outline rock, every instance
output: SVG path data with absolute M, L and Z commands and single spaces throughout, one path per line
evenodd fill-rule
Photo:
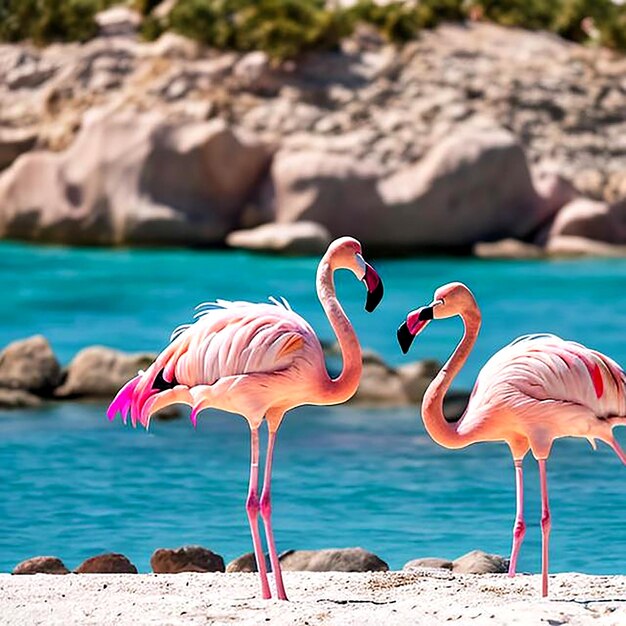
M 0 387 L 23 390 L 39 395 L 50 395 L 61 379 L 61 368 L 47 340 L 41 334 L 26 339 L 13 342 L 4 348 L 0 355 Z
M 17 129 L 7 128 L 0 128 L 0 170 L 5 168 L 11 164 L 17 157 L 31 149 L 35 145 L 38 135 L 37 130 L 31 127 Z
M 137 569 L 126 556 L 116 553 L 107 553 L 88 558 L 75 569 L 74 572 L 80 574 L 138 574 Z
M 547 254 L 552 257 L 612 257 L 617 258 L 626 257 L 626 245 L 619 245 L 606 243 L 582 237 L 566 236 L 555 236 L 549 240 L 545 249 Z
M 296 222 L 287 224 L 266 224 L 251 229 L 236 231 L 229 234 L 226 239 L 226 243 L 232 247 L 241 248 L 258 251 L 302 255 L 319 255 L 325 252 L 331 240 L 329 233 L 323 226 L 310 222 Z
M 284 571 L 331 571 L 352 572 L 389 571 L 388 565 L 376 555 L 361 548 L 346 548 L 344 549 L 307 550 L 288 551 L 279 556 L 281 567 Z
M 119 5 L 116 5 L 96 14 L 95 19 L 99 29 L 99 35 L 108 37 L 117 36 L 132 36 L 136 35 L 140 26 L 142 19 L 139 13 L 127 7 Z
M 271 95 L 276 93 L 282 84 L 277 72 L 273 70 L 268 55 L 262 51 L 255 51 L 245 54 L 234 67 L 233 74 L 239 88 L 260 94 L 267 95 Z
M 506 573 L 508 570 L 509 560 L 498 555 L 489 554 L 479 550 L 474 550 L 460 557 L 454 561 L 452 569 L 454 573 L 467 574 Z
M 7 85 L 11 90 L 24 89 L 35 89 L 44 83 L 54 75 L 56 71 L 55 67 L 42 62 L 38 59 L 32 58 L 24 63 L 22 63 L 7 73 L 5 80 Z
M 225 570 L 227 573 L 244 572 L 258 572 L 254 553 L 250 552 L 240 556 L 228 563 Z M 267 556 L 265 561 L 268 561 Z
M 0 387 L 0 408 L 36 408 L 42 405 L 42 400 L 37 396 L 21 389 L 9 389 Z
M 234 133 L 223 121 L 215 119 L 207 122 L 170 123 L 159 113 L 131 114 L 88 115 L 75 142 L 63 153 L 38 152 L 26 154 L 0 175 L 0 236 L 22 239 L 73 244 L 202 244 L 219 243 L 236 226 L 245 201 L 257 184 L 269 161 L 270 153 L 264 146 Z
M 449 390 L 444 399 L 443 406 L 444 416 L 448 422 L 453 422 L 458 421 L 463 414 L 469 401 L 470 396 L 470 392 L 462 391 Z
M 615 172 L 609 177 L 609 180 L 605 194 L 606 199 L 611 202 L 618 202 L 626 199 L 626 167 L 623 171 Z
M 168 18 L 171 12 L 174 8 L 178 2 L 178 0 L 162 0 L 151 12 L 152 16 L 160 20 L 164 20 Z
M 420 558 L 409 561 L 403 566 L 403 570 L 411 570 L 423 568 L 430 568 L 452 570 L 454 563 L 448 560 L 439 558 L 428 557 L 426 558 Z
M 225 572 L 224 561 L 222 557 L 207 549 L 200 546 L 185 546 L 178 549 L 157 549 L 153 554 L 150 561 L 153 572 L 174 574 L 184 572 Z
M 551 216 L 552 207 L 534 189 L 523 150 L 513 135 L 503 129 L 478 127 L 470 123 L 435 146 L 420 162 L 384 177 L 370 165 L 347 156 L 304 151 L 299 153 L 278 152 L 272 167 L 273 205 L 279 223 L 310 219 L 326 226 L 333 237 L 351 233 L 365 245 L 396 252 L 403 248 L 466 248 L 477 242 L 528 235 Z
M 484 242 L 475 244 L 473 251 L 474 255 L 483 258 L 524 259 L 539 258 L 545 255 L 541 247 L 514 239 L 505 239 L 494 242 Z
M 197 59 L 201 53 L 201 46 L 195 41 L 173 32 L 169 31 L 164 33 L 155 41 L 147 45 L 140 51 L 143 55 L 157 58 L 191 60 Z
M 576 188 L 570 180 L 556 171 L 554 165 L 550 167 L 546 165 L 534 172 L 533 183 L 537 192 L 542 198 L 546 206 L 547 213 L 551 216 L 569 202 L 575 199 L 579 194 Z
M 65 381 L 54 393 L 59 397 L 102 397 L 111 398 L 129 380 L 137 375 L 138 370 L 145 370 L 154 360 L 156 355 L 140 353 L 136 354 L 129 354 L 102 346 L 93 346 L 81 350 L 70 363 Z
M 180 409 L 180 405 L 173 405 L 161 409 L 152 415 L 151 419 L 161 421 L 169 421 L 181 418 L 182 414 Z
M 39 556 L 30 558 L 16 565 L 12 572 L 14 574 L 68 574 L 69 571 L 59 557 L 47 556 Z
M 363 370 L 357 391 L 349 402 L 371 405 L 396 406 L 404 406 L 410 402 L 402 379 L 396 370 L 384 363 L 380 357 L 373 359 L 364 353 L 363 364 Z
M 576 188 L 579 195 L 591 197 L 596 200 L 601 200 L 603 197 L 603 191 L 606 185 L 606 181 L 605 177 L 601 171 L 594 169 L 583 169 L 577 173 L 576 180 Z
M 610 205 L 605 202 L 592 200 L 585 198 L 579 198 L 569 203 L 560 210 L 555 219 L 550 230 L 549 238 L 565 236 L 570 237 L 577 237 L 615 244 L 626 244 L 626 202 Z
M 420 361 L 412 362 L 401 366 L 397 370 L 403 385 L 408 402 L 417 404 L 422 400 L 426 390 L 441 368 L 441 363 L 432 359 L 428 359 Z

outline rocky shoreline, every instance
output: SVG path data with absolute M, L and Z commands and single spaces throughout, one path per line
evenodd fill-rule
M 0 196 L 0 237 L 77 245 L 225 245 L 278 252 L 316 254 L 330 238 L 349 233 L 377 252 L 471 252 L 484 256 L 600 255 L 621 256 L 626 250 L 626 82 L 626 57 L 608 49 L 583 47 L 549 34 L 474 22 L 463 25 L 444 24 L 401 47 L 391 46 L 372 30 L 360 29 L 335 52 L 315 52 L 277 66 L 263 53 L 217 52 L 169 32 L 153 43 L 141 43 L 133 27 L 80 44 L 57 44 L 41 49 L 25 44 L 0 45 Z
M 110 402 L 120 388 L 140 370 L 147 368 L 157 355 L 150 353 L 128 353 L 103 346 L 90 346 L 78 352 L 66 368 L 61 365 L 46 338 L 41 335 L 31 337 L 13 342 L 0 351 L 0 408 L 35 408 L 52 401 L 91 401 Z M 370 350 L 363 353 L 363 374 L 356 395 L 348 402 L 362 406 L 400 406 L 419 405 L 426 389 L 440 368 L 440 364 L 433 360 L 410 362 L 397 368 L 392 367 Z M 450 394 L 445 407 L 451 420 L 458 419 L 466 406 L 469 396 L 468 392 L 458 391 Z M 341 367 L 340 354 L 334 344 L 325 346 L 329 370 L 338 374 Z M 158 419 L 172 419 L 184 414 L 177 407 L 161 410 L 154 416 Z
M 222 556 L 204 547 L 193 545 L 172 549 L 159 548 L 151 555 L 150 564 L 153 574 L 178 574 L 187 572 L 206 573 L 214 572 L 229 573 L 258 572 L 253 551 L 236 558 L 226 565 Z M 279 559 L 282 571 L 339 572 L 362 572 L 389 571 L 389 565 L 377 555 L 362 548 L 308 550 L 288 550 L 281 553 Z M 413 559 L 404 564 L 403 570 L 438 569 L 450 571 L 459 574 L 490 574 L 507 572 L 509 563 L 508 559 L 478 550 L 474 550 L 452 561 L 433 557 Z M 106 553 L 87 558 L 72 571 L 77 574 L 138 574 L 137 568 L 125 555 L 117 553 Z M 70 574 L 69 570 L 60 558 L 52 556 L 39 556 L 30 558 L 16 565 L 12 572 L 17 575 L 38 574 Z M 271 565 L 266 554 L 268 571 L 271 571 Z

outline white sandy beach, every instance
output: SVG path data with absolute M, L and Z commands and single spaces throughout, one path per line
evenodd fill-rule
M 415 572 L 367 573 L 285 573 L 285 581 L 291 602 L 265 601 L 258 598 L 258 580 L 254 574 L 102 575 L 42 575 L 22 576 L 0 575 L 0 623 L 4 625 L 97 625 L 184 624 L 211 625 L 240 624 L 254 626 L 263 624 L 313 626 L 320 624 L 350 626 L 387 625 L 431 625 L 448 623 L 497 626 L 519 624 L 623 626 L 626 622 L 626 576 L 590 576 L 579 574 L 559 574 L 551 577 L 551 598 L 539 598 L 540 577 L 523 575 L 510 579 L 504 575 L 455 575 L 441 570 L 420 570 Z

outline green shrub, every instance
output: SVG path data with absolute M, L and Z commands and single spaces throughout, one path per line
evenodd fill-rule
M 7 41 L 18 41 L 29 38 L 38 44 L 43 44 L 53 41 L 85 41 L 96 34 L 97 28 L 94 18 L 96 12 L 115 2 L 111 0 L 0 0 L 0 40 Z
M 584 18 L 592 18 L 599 35 L 600 42 L 608 46 L 622 49 L 626 49 L 626 7 L 621 7 L 608 0 L 560 0 L 558 13 L 554 17 L 552 26 L 553 30 L 565 38 L 584 43 L 588 38 L 588 34 L 583 29 L 582 25 Z
M 133 6 L 137 11 L 143 15 L 147 15 L 163 1 L 161 0 L 134 0 Z
M 418 12 L 414 8 L 405 6 L 404 2 L 396 2 L 382 6 L 371 0 L 359 0 L 348 12 L 349 20 L 352 29 L 355 23 L 362 22 L 373 25 L 390 41 L 401 42 L 410 40 L 416 36 L 420 28 Z
M 265 50 L 272 58 L 281 59 L 293 57 L 306 50 L 313 49 L 326 49 L 337 45 L 340 39 L 349 32 L 349 25 L 340 12 L 326 10 L 324 0 L 180 0 L 172 11 L 169 20 L 171 28 L 185 35 L 218 48 L 228 48 L 242 51 Z
M 549 29 L 553 23 L 555 13 L 558 9 L 559 0 L 471 0 L 468 5 L 481 8 L 485 18 L 506 26 L 516 26 L 529 29 Z
M 179 0 L 167 19 L 158 20 L 150 14 L 161 0 L 14 0 L 0 0 L 0 41 L 13 41 L 30 39 L 39 44 L 55 41 L 87 40 L 96 33 L 95 12 L 112 5 L 122 3 L 135 8 L 143 14 L 142 35 L 151 40 L 170 28 L 213 47 L 243 51 L 262 49 L 276 59 L 292 58 L 307 50 L 333 48 L 361 22 L 372 24 L 390 41 L 402 42 L 415 38 L 421 29 L 434 27 L 443 20 L 460 21 L 466 19 L 468 12 L 478 9 L 484 18 L 500 24 L 524 28 L 549 30 L 574 41 L 584 42 L 589 39 L 588 29 L 583 28 L 583 19 L 591 18 L 601 44 L 626 51 L 626 5 L 617 5 L 611 0 L 429 0 L 397 1 L 381 6 L 372 0 L 360 0 L 351 8 L 330 8 L 325 0 Z

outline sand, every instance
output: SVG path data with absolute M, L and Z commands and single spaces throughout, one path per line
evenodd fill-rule
M 255 574 L 100 575 L 46 575 L 22 576 L 0 575 L 0 624 L 26 626 L 39 624 L 54 625 L 175 625 L 182 624 L 215 625 L 238 624 L 259 626 L 264 624 L 298 626 L 330 625 L 355 626 L 439 625 L 447 623 L 497 626 L 512 624 L 557 626 L 586 624 L 626 626 L 626 576 L 588 576 L 580 574 L 559 574 L 551 577 L 551 598 L 539 598 L 539 576 L 522 575 L 510 580 L 506 575 L 455 575 L 443 570 L 418 570 L 413 572 L 366 573 L 317 573 L 287 572 L 284 579 L 291 602 L 259 600 L 257 579 Z

